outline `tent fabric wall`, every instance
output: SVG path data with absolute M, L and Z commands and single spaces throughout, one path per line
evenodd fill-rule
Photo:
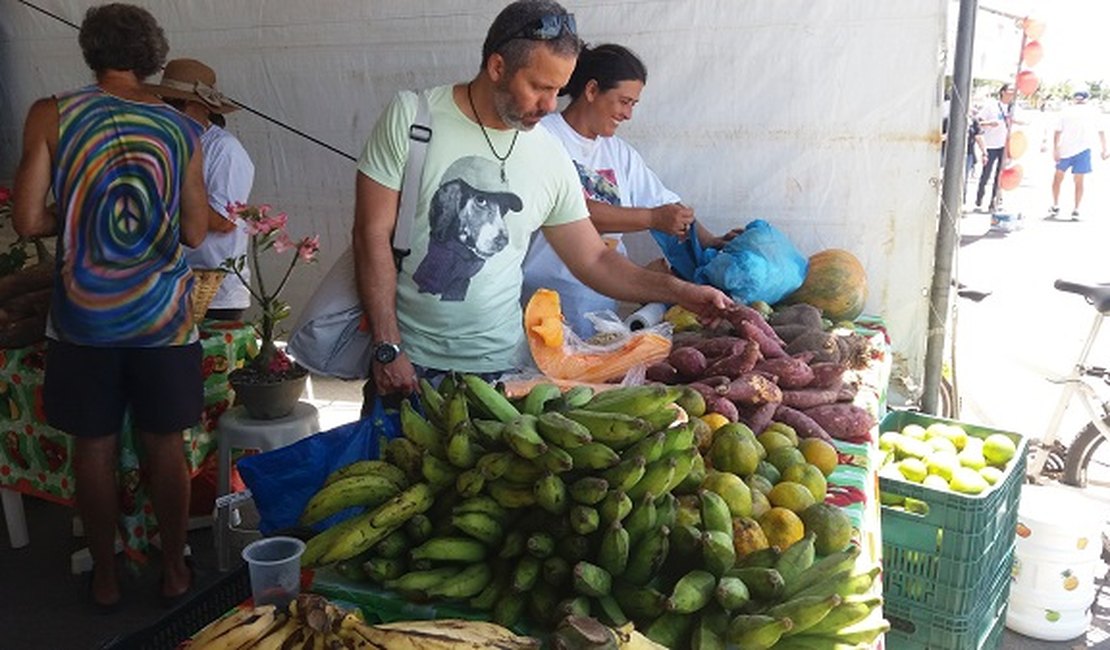
M 921 377 L 939 190 L 939 132 L 947 2 L 943 0 L 773 0 L 610 0 L 567 3 L 587 43 L 619 42 L 638 52 L 648 66 L 648 83 L 634 118 L 619 131 L 714 232 L 762 218 L 777 224 L 807 254 L 832 246 L 853 250 L 868 269 L 871 291 L 867 311 L 885 316 L 903 374 Z M 332 0 L 306 3 L 289 0 L 152 0 L 143 2 L 166 29 L 173 57 L 198 57 L 216 68 L 220 89 L 233 98 L 357 157 L 378 114 L 398 90 L 470 79 L 478 69 L 482 39 L 504 0 Z M 229 115 L 229 125 L 249 151 L 258 170 L 252 198 L 289 212 L 292 235 L 321 234 L 322 264 L 299 273 L 287 294 L 296 310 L 348 242 L 352 219 L 354 163 L 243 110 Z M 0 4 L 0 179 L 11 179 L 18 161 L 23 116 L 34 98 L 90 82 L 72 28 L 13 2 Z M 35 4 L 78 24 L 91 1 L 41 0 Z M 630 237 L 631 256 L 642 262 L 659 256 L 649 237 Z

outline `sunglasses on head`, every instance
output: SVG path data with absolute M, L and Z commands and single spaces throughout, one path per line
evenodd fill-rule
M 563 14 L 549 14 L 541 16 L 525 25 L 515 32 L 500 40 L 490 50 L 495 52 L 512 40 L 520 39 L 535 40 L 539 41 L 554 40 L 560 37 L 564 31 L 573 35 L 577 34 L 574 15 L 570 13 Z

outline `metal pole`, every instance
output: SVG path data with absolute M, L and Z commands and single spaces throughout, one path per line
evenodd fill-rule
M 953 260 L 958 237 L 958 225 L 963 201 L 968 129 L 967 125 L 970 101 L 973 48 L 978 0 L 960 0 L 955 48 L 952 86 L 940 211 L 936 239 L 934 269 L 930 297 L 922 407 L 928 413 L 937 414 L 945 344 L 945 335 L 953 273 Z

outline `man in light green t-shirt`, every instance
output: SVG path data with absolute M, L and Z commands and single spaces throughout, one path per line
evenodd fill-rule
M 524 336 L 519 298 L 522 281 L 522 262 L 534 232 L 542 228 L 547 240 L 575 275 L 597 291 L 628 302 L 675 302 L 707 317 L 715 317 L 732 302 L 713 287 L 686 283 L 669 275 L 647 271 L 606 247 L 590 221 L 575 167 L 558 141 L 543 129 L 533 129 L 543 116 L 555 110 L 557 91 L 568 82 L 581 46 L 572 15 L 554 0 L 521 0 L 506 7 L 493 22 L 484 41 L 481 70 L 471 82 L 427 89 L 433 135 L 427 150 L 411 236 L 411 252 L 398 272 L 390 243 L 398 212 L 402 176 L 408 153 L 408 133 L 416 115 L 417 97 L 413 92 L 400 92 L 375 125 L 358 166 L 353 240 L 359 291 L 376 345 L 369 389 L 382 395 L 415 391 L 419 373 L 443 369 L 493 375 L 514 368 Z

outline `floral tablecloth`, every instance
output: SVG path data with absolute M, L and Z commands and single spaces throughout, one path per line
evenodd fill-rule
M 22 493 L 67 505 L 74 505 L 75 484 L 72 464 L 73 438 L 47 425 L 43 407 L 43 385 L 46 344 L 41 342 L 24 348 L 0 350 L 0 485 Z M 199 330 L 203 354 L 203 375 L 205 379 L 205 406 L 199 425 L 186 431 L 184 437 L 185 452 L 191 471 L 195 472 L 217 445 L 214 433 L 220 415 L 229 407 L 233 396 L 227 380 L 228 373 L 258 351 L 253 327 L 236 322 L 205 321 Z M 144 557 L 156 525 L 151 504 L 145 492 L 136 439 L 127 420 L 123 427 L 119 457 L 120 501 L 121 512 L 120 531 L 127 554 L 138 561 Z

